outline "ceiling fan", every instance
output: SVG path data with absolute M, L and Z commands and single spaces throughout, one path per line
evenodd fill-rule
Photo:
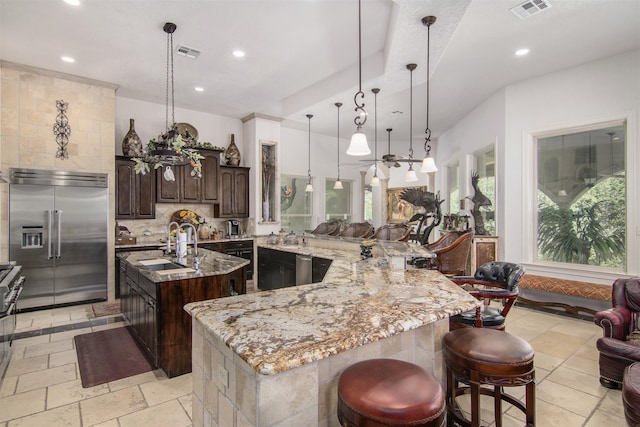
M 390 151 L 390 135 L 393 128 L 387 128 L 386 130 L 388 133 L 388 154 L 383 155 L 381 159 L 366 159 L 360 161 L 367 162 L 375 162 L 382 161 L 385 166 L 391 168 L 389 167 L 394 167 L 398 168 L 401 167 L 400 162 L 408 160 L 402 156 L 393 154 Z

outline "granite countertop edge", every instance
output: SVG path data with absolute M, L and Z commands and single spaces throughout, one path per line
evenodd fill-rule
M 430 324 L 476 307 L 480 302 L 438 272 L 424 269 L 390 270 L 381 257 L 361 260 L 359 254 L 359 245 L 346 245 L 346 249 L 308 246 L 268 245 L 258 238 L 257 246 L 331 259 L 332 263 L 322 282 L 213 300 L 185 304 L 185 310 L 204 327 L 205 335 L 210 334 L 221 340 L 236 354 L 259 374 L 274 375 L 363 345 Z

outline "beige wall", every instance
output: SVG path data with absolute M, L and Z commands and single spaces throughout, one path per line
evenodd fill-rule
M 114 215 L 115 123 L 115 85 L 37 69 L 10 63 L 2 62 L 0 66 L 0 108 L 0 170 L 6 174 L 14 167 L 40 169 L 86 171 L 97 173 L 107 173 L 109 177 L 109 230 L 113 230 L 115 225 Z M 68 147 L 68 159 L 55 158 L 58 147 L 53 130 L 57 114 L 56 101 L 61 99 L 68 103 L 67 115 L 71 131 Z M 114 261 L 113 256 L 114 232 L 108 232 L 109 251 L 109 299 L 113 299 L 114 291 L 113 275 Z M 0 260 L 6 260 L 9 254 L 4 237 L 0 249 Z M 0 231 L 7 236 L 7 217 L 1 213 Z

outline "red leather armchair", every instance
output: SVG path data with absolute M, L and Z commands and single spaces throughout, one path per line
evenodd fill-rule
M 638 329 L 638 323 L 640 312 L 640 278 L 622 278 L 616 280 L 612 287 L 612 308 L 596 313 L 593 321 L 603 329 L 603 336 L 597 340 L 596 346 L 599 351 L 600 383 L 607 388 L 621 388 L 625 368 L 635 362 L 640 361 L 640 344 L 634 345 L 627 341 L 628 334 Z

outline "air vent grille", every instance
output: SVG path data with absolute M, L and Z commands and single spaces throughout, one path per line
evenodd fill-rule
M 201 53 L 201 51 L 196 49 L 181 45 L 178 45 L 176 51 L 177 54 L 183 56 L 193 59 L 197 59 Z
M 528 0 L 521 4 L 510 9 L 510 11 L 520 19 L 525 19 L 551 7 L 551 5 L 548 1 L 544 0 Z

